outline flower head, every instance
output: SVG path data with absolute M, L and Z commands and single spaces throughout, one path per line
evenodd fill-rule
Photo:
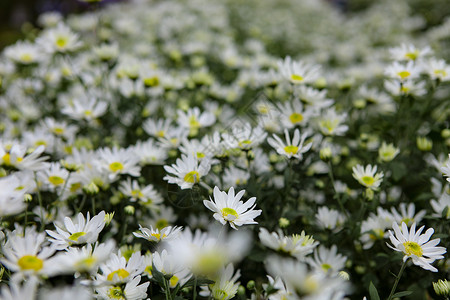
M 253 219 L 261 214 L 262 210 L 254 210 L 255 206 L 256 197 L 252 197 L 245 203 L 240 201 L 246 190 L 239 191 L 236 195 L 233 187 L 229 188 L 228 194 L 222 190 L 221 192 L 217 186 L 214 189 L 214 200 L 204 200 L 203 202 L 206 207 L 216 213 L 214 213 L 213 217 L 224 225 L 228 222 L 232 228 L 237 230 L 236 226 L 241 226 L 247 224 L 258 224 Z
M 402 222 L 401 229 L 395 221 L 392 225 L 394 232 L 389 231 L 389 237 L 393 246 L 388 244 L 389 247 L 396 251 L 404 253 L 403 261 L 405 261 L 409 258 L 411 258 L 414 264 L 433 272 L 439 271 L 431 265 L 435 260 L 445 258 L 442 254 L 446 253 L 446 247 L 437 247 L 440 241 L 440 239 L 429 240 L 435 229 L 429 228 L 424 234 L 420 235 L 424 228 L 424 225 L 416 231 L 416 223 L 413 223 L 409 231 L 406 224 Z
M 353 177 L 362 185 L 370 189 L 375 190 L 379 187 L 382 181 L 383 176 L 384 176 L 383 172 L 377 173 L 376 174 L 377 169 L 377 165 L 372 167 L 369 163 L 365 168 L 362 166 L 358 164 L 352 168 L 353 172 Z

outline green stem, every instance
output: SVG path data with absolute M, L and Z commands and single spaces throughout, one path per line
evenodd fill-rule
M 342 203 L 341 198 L 339 194 L 336 190 L 335 185 L 335 180 L 332 166 L 331 161 L 328 161 L 329 170 L 329 174 L 330 178 L 336 197 L 335 197 L 342 212 L 348 218 L 349 216 Z
M 170 292 L 170 288 L 167 280 L 165 279 L 167 278 L 164 278 L 164 282 L 165 294 L 166 300 L 172 300 L 171 294 Z
M 84 205 L 86 199 L 86 195 L 84 194 L 81 202 L 78 208 L 77 209 L 76 215 L 77 214 L 80 212 Z
M 71 176 L 71 172 L 70 171 L 66 179 L 62 188 L 62 189 L 58 195 L 57 200 L 58 201 L 59 201 L 64 192 L 65 188 L 66 190 L 67 184 Z
M 397 276 L 396 275 L 396 280 L 393 287 L 387 300 L 391 300 L 393 295 L 394 295 L 396 289 L 403 272 L 406 266 L 406 264 L 409 258 L 408 259 L 404 261 L 400 270 Z
M 194 280 L 193 295 L 193 300 L 196 300 L 197 292 L 196 293 L 197 283 L 197 278 L 196 275 Z
M 91 202 L 92 204 L 93 217 L 96 213 L 96 207 L 95 198 L 93 195 L 92 200 Z

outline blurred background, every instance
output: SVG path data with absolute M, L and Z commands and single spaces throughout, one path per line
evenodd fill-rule
M 29 31 L 33 27 L 37 26 L 37 19 L 40 14 L 50 11 L 57 11 L 61 13 L 65 16 L 69 14 L 83 12 L 117 2 L 126 2 L 131 0 L 104 0 L 93 4 L 86 1 L 78 0 L 0 0 L 0 50 L 6 46 L 13 43 L 17 40 L 23 38 L 25 32 Z M 427 21 L 427 27 L 440 24 L 446 17 L 450 16 L 450 0 L 409 0 L 412 11 L 421 16 Z M 325 0 L 332 4 L 336 9 L 346 14 L 352 14 L 365 10 L 378 1 L 370 0 Z

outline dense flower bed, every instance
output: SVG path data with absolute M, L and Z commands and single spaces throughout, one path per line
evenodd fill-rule
M 421 17 L 413 15 L 406 1 L 380 1 L 369 10 L 345 16 L 322 1 L 235 1 L 141 1 L 113 5 L 65 19 L 57 13 L 46 13 L 39 18 L 42 29 L 31 32 L 28 40 L 7 47 L 0 56 L 0 197 L 2 282 L 0 299 L 281 299 L 376 299 L 449 297 L 449 261 L 446 254 L 449 239 L 450 201 L 450 67 L 447 63 L 450 19 L 429 29 Z

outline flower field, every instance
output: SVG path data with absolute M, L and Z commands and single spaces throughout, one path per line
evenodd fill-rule
M 172 299 L 271 299 L 339 300 L 344 299 L 450 299 L 448 246 L 450 229 L 450 87 L 450 18 L 432 22 L 412 9 L 408 0 L 378 1 L 368 9 L 345 14 L 326 1 L 212 0 L 136 0 L 100 6 L 93 3 L 90 12 L 64 17 L 55 11 L 39 16 L 39 27 L 27 32 L 27 38 L 5 48 L 0 55 L 0 299 L 62 300 L 67 299 Z

